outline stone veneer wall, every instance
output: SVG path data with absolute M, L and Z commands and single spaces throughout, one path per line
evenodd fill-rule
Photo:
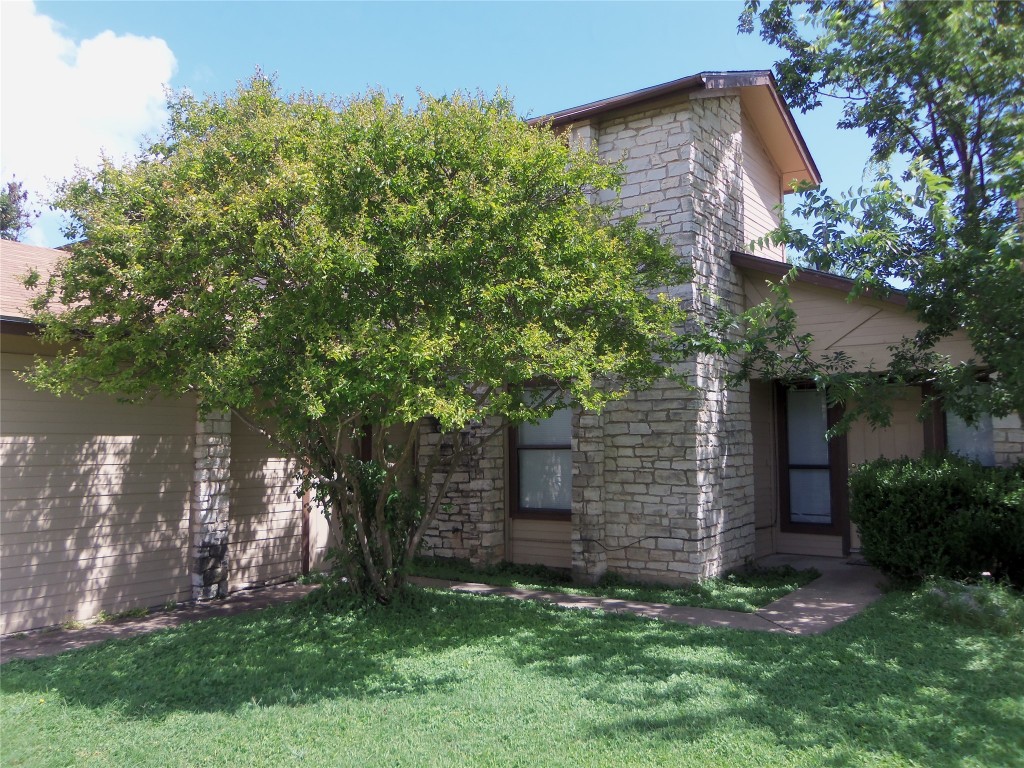
M 479 566 L 499 562 L 505 558 L 505 434 L 483 441 L 501 424 L 493 419 L 483 424 L 471 426 L 462 433 L 466 448 L 462 459 L 448 486 L 445 503 L 424 537 L 420 552 L 429 556 L 466 559 Z M 452 453 L 452 440 L 425 424 L 418 443 L 418 462 L 422 472 L 436 451 L 441 450 L 443 457 Z M 436 493 L 444 479 L 443 469 L 438 469 L 431 481 Z
M 192 496 L 192 524 L 193 550 L 192 597 L 197 600 L 225 597 L 228 593 L 229 563 L 228 547 L 229 539 L 231 424 L 231 413 L 224 411 L 213 411 L 204 419 L 197 419 L 194 455 L 194 478 Z
M 715 575 L 754 556 L 753 464 L 748 389 L 727 390 L 724 385 L 725 365 L 721 359 L 701 357 L 682 367 L 690 388 L 666 380 L 609 406 L 603 414 L 575 414 L 573 425 L 573 498 L 572 565 L 575 578 L 593 582 L 609 569 L 633 578 L 664 581 L 692 580 Z M 721 91 L 712 97 L 684 99 L 594 124 L 574 125 L 572 140 L 594 145 L 605 159 L 623 162 L 624 182 L 621 192 L 624 214 L 638 212 L 695 268 L 695 285 L 672 286 L 668 290 L 689 303 L 697 317 L 709 317 L 719 302 L 737 310 L 742 308 L 742 283 L 729 258 L 729 251 L 743 247 L 742 128 L 739 94 Z M 466 458 L 449 491 L 450 508 L 442 513 L 425 540 L 423 551 L 432 555 L 467 558 L 479 564 L 505 557 L 505 444 L 503 439 Z M 438 435 L 429 433 L 421 441 L 421 462 L 437 449 Z
M 993 418 L 993 443 L 995 462 L 997 466 L 1011 466 L 1024 460 L 1024 427 L 1022 427 L 1022 418 L 1020 414 L 1013 414 L 1007 417 Z
M 709 577 L 752 557 L 754 544 L 752 450 L 747 389 L 725 390 L 722 360 L 700 357 L 681 369 L 691 389 L 666 381 L 609 407 L 599 419 L 603 428 L 604 456 L 602 512 L 603 536 L 595 537 L 594 524 L 585 520 L 585 509 L 574 509 L 574 526 L 586 526 L 588 535 L 574 533 L 574 570 L 582 571 L 603 551 L 607 568 L 633 577 L 664 581 Z M 742 307 L 742 284 L 729 259 L 729 251 L 742 246 L 742 129 L 739 95 L 730 94 L 675 103 L 608 121 L 595 130 L 598 150 L 606 159 L 622 159 L 626 179 L 621 193 L 624 213 L 641 211 L 645 222 L 660 232 L 695 269 L 694 286 L 676 286 L 677 295 L 688 298 L 696 316 L 709 317 L 720 300 L 734 310 Z

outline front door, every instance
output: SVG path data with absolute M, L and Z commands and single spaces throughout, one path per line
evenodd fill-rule
M 813 534 L 825 536 L 842 536 L 843 554 L 849 552 L 849 526 L 847 520 L 847 499 L 846 438 L 842 435 L 829 442 L 824 434 L 841 416 L 841 408 L 828 406 L 824 392 L 809 388 L 785 388 L 780 395 L 780 494 L 781 530 L 785 533 Z

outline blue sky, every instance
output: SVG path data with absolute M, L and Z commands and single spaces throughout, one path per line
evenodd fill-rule
M 260 68 L 275 75 L 284 91 L 304 90 L 344 96 L 374 87 L 415 100 L 417 87 L 436 94 L 458 90 L 509 91 L 523 115 L 536 115 L 653 85 L 704 70 L 769 69 L 780 54 L 755 36 L 736 34 L 740 2 L 457 2 L 153 2 L 4 2 L 2 9 L 2 179 L 17 175 L 37 195 L 46 195 L 54 182 L 73 173 L 75 161 L 95 166 L 101 148 L 114 157 L 124 157 L 163 122 L 161 87 L 188 88 L 197 94 L 225 92 Z M 796 117 L 829 188 L 844 189 L 859 184 L 868 149 L 866 136 L 835 129 L 836 110 Z M 56 215 L 45 214 L 28 239 L 49 247 L 62 243 Z

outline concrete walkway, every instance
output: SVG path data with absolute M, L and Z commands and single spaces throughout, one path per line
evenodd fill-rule
M 297 600 L 315 589 L 317 585 L 306 585 L 290 582 L 284 584 L 235 593 L 222 600 L 197 604 L 188 604 L 170 611 L 157 611 L 141 617 L 132 617 L 77 629 L 49 628 L 11 635 L 0 639 L 0 664 L 16 659 L 30 659 L 49 656 L 114 639 L 128 638 L 204 619 L 252 611 Z
M 882 577 L 874 569 L 842 559 L 774 555 L 757 562 L 764 567 L 790 565 L 795 568 L 815 568 L 822 574 L 820 578 L 753 613 L 747 613 L 595 597 L 413 577 L 416 584 L 462 592 L 552 603 L 563 608 L 595 609 L 699 626 L 721 627 L 798 635 L 820 634 L 854 616 L 880 597 Z M 0 664 L 15 659 L 29 659 L 50 656 L 113 639 L 132 637 L 208 618 L 231 615 L 294 601 L 311 592 L 317 585 L 288 584 L 237 593 L 223 600 L 77 629 L 47 629 L 9 636 L 0 640 Z
M 815 567 L 823 575 L 813 582 L 752 613 L 575 595 L 545 591 L 492 586 L 484 584 L 421 578 L 411 579 L 416 584 L 469 593 L 548 602 L 564 608 L 603 610 L 614 613 L 628 613 L 649 618 L 698 626 L 721 627 L 798 635 L 813 635 L 825 632 L 859 613 L 882 595 L 879 585 L 884 580 L 875 569 L 845 559 L 776 555 L 761 559 L 758 564 L 767 567 L 790 565 L 796 569 Z

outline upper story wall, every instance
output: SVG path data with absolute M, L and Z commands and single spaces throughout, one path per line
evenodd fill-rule
M 799 279 L 790 284 L 789 293 L 797 318 L 797 335 L 811 334 L 814 338 L 809 351 L 818 360 L 842 350 L 850 357 L 856 371 L 882 371 L 889 367 L 892 356 L 889 347 L 903 338 L 912 337 L 922 327 L 902 303 L 865 296 L 850 299 L 847 288 L 821 286 Z M 770 285 L 778 281 L 780 277 L 748 269 L 745 281 L 746 306 L 750 307 L 770 298 Z M 953 364 L 977 359 L 966 336 L 960 331 L 939 342 L 934 351 L 948 356 Z
M 748 250 L 750 243 L 778 225 L 777 207 L 782 201 L 782 175 L 773 162 L 751 118 L 745 114 L 739 92 L 729 90 L 683 94 L 644 107 L 605 114 L 572 125 L 572 140 L 595 147 L 605 161 L 622 163 L 623 185 L 619 193 L 624 214 L 640 213 L 642 221 L 673 245 L 680 257 L 694 264 L 697 284 L 707 292 L 741 305 L 743 289 L 729 261 L 729 250 Z M 785 258 L 781 247 L 758 250 L 759 255 L 781 261 Z M 685 285 L 673 288 L 680 295 L 693 296 L 696 304 L 706 300 Z M 610 202 L 614 193 L 605 190 L 598 195 L 601 202 Z
M 602 122 L 592 121 L 572 126 L 574 140 L 590 143 L 607 162 L 622 162 L 623 184 L 620 194 L 623 214 L 641 213 L 641 219 L 674 247 L 681 258 L 693 264 L 698 285 L 729 300 L 741 300 L 740 287 L 728 259 L 728 251 L 743 242 L 742 155 L 741 109 L 738 95 L 718 95 L 696 99 L 685 95 L 633 111 L 603 116 Z M 693 293 L 690 286 L 677 286 L 672 288 L 679 296 L 690 296 L 699 304 L 702 296 Z M 610 202 L 613 192 L 600 192 L 601 202 Z
M 748 244 L 763 237 L 780 224 L 778 208 L 783 202 L 784 181 L 782 173 L 773 162 L 755 125 L 745 112 L 742 119 L 743 173 L 743 214 L 744 240 L 749 250 L 764 258 L 785 261 L 784 246 L 759 247 L 753 248 Z

